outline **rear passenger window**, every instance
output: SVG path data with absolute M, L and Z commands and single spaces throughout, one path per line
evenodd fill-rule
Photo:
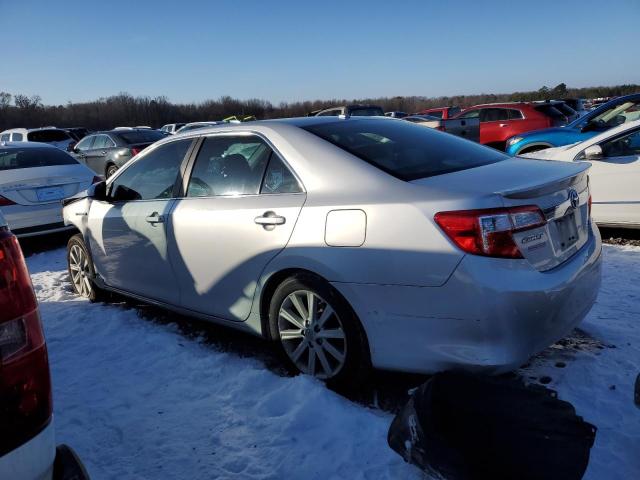
M 197 157 L 189 182 L 187 192 L 187 197 L 224 196 L 258 194 L 268 160 L 272 152 L 269 146 L 258 137 L 254 136 L 233 137 L 229 136 L 206 137 Z
M 458 118 L 466 119 L 473 118 L 478 118 L 480 114 L 480 110 L 474 109 L 476 110 L 471 110 L 464 112 L 460 115 L 459 114 Z
M 70 136 L 64 131 L 60 130 L 36 130 L 28 133 L 27 137 L 29 141 L 36 142 L 42 142 L 46 143 L 51 142 L 57 142 L 70 140 Z
M 107 138 L 105 135 L 99 135 L 95 137 L 93 144 L 91 148 L 94 149 L 106 148 L 106 144 Z
M 6 142 L 10 141 L 10 134 L 4 134 L 0 136 L 0 141 Z
M 23 141 L 24 136 L 23 135 L 22 133 L 13 133 L 12 136 L 12 141 Z
M 510 120 L 515 119 L 522 119 L 524 118 L 521 111 L 514 109 L 509 109 L 508 112 L 508 117 Z
M 292 173 L 275 153 L 272 153 L 269 162 L 268 167 L 265 173 L 260 192 L 262 194 L 300 193 L 302 190 L 298 182 Z

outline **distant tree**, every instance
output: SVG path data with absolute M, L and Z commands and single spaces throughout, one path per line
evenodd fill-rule
M 12 95 L 6 92 L 0 92 L 0 109 L 5 109 L 10 106 L 12 97 Z
M 564 98 L 567 96 L 568 90 L 567 92 L 567 87 L 565 83 L 561 83 L 556 86 L 552 90 L 554 97 L 559 98 Z

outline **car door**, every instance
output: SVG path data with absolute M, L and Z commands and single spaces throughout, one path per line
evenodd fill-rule
M 142 156 L 113 177 L 107 188 L 107 201 L 92 201 L 88 217 L 90 247 L 97 273 L 109 286 L 151 299 L 175 305 L 179 304 L 179 291 L 167 249 L 167 221 L 175 200 L 175 191 L 183 161 L 192 143 L 192 139 L 181 139 L 176 141 L 161 145 Z
M 284 248 L 290 237 L 306 196 L 296 178 L 279 155 L 260 136 L 248 135 L 215 135 L 204 138 L 188 178 L 185 197 L 178 200 L 171 214 L 171 236 L 169 249 L 180 287 L 182 306 L 191 310 L 229 320 L 244 321 L 248 316 L 258 280 L 267 263 Z
M 503 108 L 482 108 L 480 114 L 481 143 L 504 149 L 504 143 L 509 136 L 509 119 L 508 110 Z
M 71 153 L 81 164 L 87 165 L 86 156 L 86 152 L 91 149 L 94 141 L 97 135 L 91 135 L 82 139 L 73 149 Z
M 107 152 L 107 145 L 110 138 L 103 134 L 95 135 L 94 141 L 90 149 L 86 150 L 85 157 L 86 165 L 99 175 L 105 175 L 105 167 Z
M 592 166 L 589 173 L 593 208 L 593 216 L 596 222 L 640 225 L 640 127 L 632 131 L 601 143 L 603 154 L 602 160 L 589 160 Z

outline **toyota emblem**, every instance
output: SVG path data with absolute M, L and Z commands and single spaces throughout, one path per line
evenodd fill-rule
M 579 204 L 579 195 L 574 189 L 570 189 L 572 190 L 569 190 L 568 198 L 570 202 L 572 208 L 577 208 Z

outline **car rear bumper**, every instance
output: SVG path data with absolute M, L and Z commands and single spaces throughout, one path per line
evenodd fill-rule
M 53 418 L 48 425 L 38 434 L 30 440 L 14 450 L 0 457 L 0 479 L 48 480 L 52 478 L 55 455 L 56 455 Z
M 526 260 L 508 260 L 466 255 L 448 281 L 442 287 L 424 287 L 337 283 L 333 284 L 348 300 L 360 318 L 368 338 L 373 364 L 377 368 L 426 373 L 458 368 L 498 373 L 519 367 L 530 357 L 570 332 L 587 314 L 596 300 L 601 280 L 601 240 L 597 228 L 592 227 L 589 240 L 571 259 L 550 271 L 540 272 L 532 268 Z
M 22 205 L 15 205 L 3 207 L 2 211 L 9 227 L 17 237 L 25 237 L 50 233 L 71 229 L 72 227 L 64 225 L 62 213 L 62 205 L 59 203 L 50 203 L 50 204 L 26 206 Z

